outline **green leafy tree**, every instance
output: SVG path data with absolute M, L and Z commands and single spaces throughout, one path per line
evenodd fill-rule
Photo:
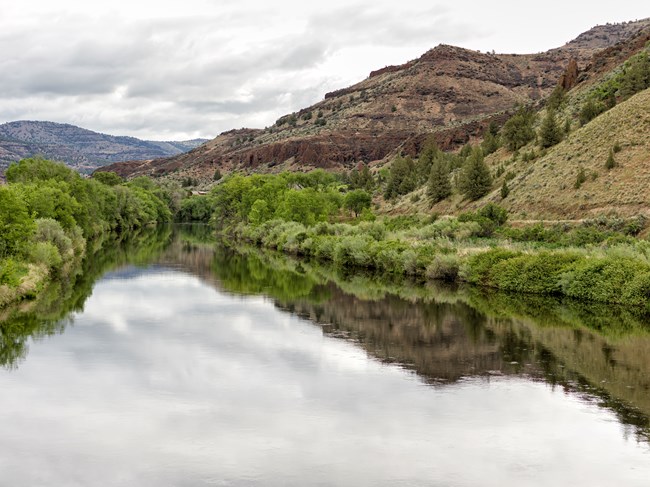
M 124 183 L 124 179 L 117 174 L 113 172 L 105 171 L 101 171 L 99 172 L 95 172 L 92 177 L 96 180 L 106 185 L 113 186 Z
M 212 206 L 208 196 L 191 196 L 181 201 L 180 208 L 176 216 L 176 221 L 187 222 L 201 222 L 208 223 L 212 214 Z
M 489 169 L 485 163 L 483 154 L 480 148 L 475 148 L 464 164 L 459 175 L 458 184 L 459 190 L 468 198 L 473 201 L 478 199 L 488 193 L 491 188 L 492 180 Z
M 344 202 L 344 207 L 354 213 L 355 217 L 358 217 L 361 212 L 366 208 L 370 208 L 372 198 L 370 194 L 363 190 L 355 190 L 349 192 L 345 195 Z
M 35 224 L 28 211 L 27 206 L 24 201 L 21 192 L 12 187 L 8 187 L 0 186 L 0 258 L 18 254 L 24 250 L 26 244 L 35 230 Z

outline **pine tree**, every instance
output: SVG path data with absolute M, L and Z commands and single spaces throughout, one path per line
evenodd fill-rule
M 450 179 L 450 174 L 448 166 L 441 157 L 437 157 L 433 162 L 431 167 L 427 190 L 428 195 L 431 199 L 433 204 L 443 200 L 451 195 L 452 189 Z
M 479 148 L 474 148 L 466 161 L 461 170 L 459 181 L 459 190 L 471 200 L 477 200 L 489 192 L 492 184 L 492 180 L 489 169 L 484 162 L 483 151 Z
M 540 130 L 540 146 L 543 148 L 548 148 L 554 146 L 562 140 L 562 132 L 557 122 L 554 110 L 548 110 L 546 116 L 543 121 Z
M 441 153 L 433 136 L 430 136 L 425 142 L 418 156 L 417 169 L 419 183 L 422 184 L 428 180 L 433 162 Z

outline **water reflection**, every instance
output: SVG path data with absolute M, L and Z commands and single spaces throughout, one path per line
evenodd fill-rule
M 0 432 L 0 470 L 7 485 L 567 485 L 645 485 L 650 475 L 648 378 L 650 342 L 642 317 L 612 308 L 606 316 L 577 303 L 529 300 L 466 289 L 425 288 L 402 282 L 387 282 L 372 276 L 340 276 L 334 269 L 254 251 L 216 250 L 199 229 L 184 227 L 172 237 L 169 229 L 143 237 L 140 243 L 116 245 L 88 260 L 84 279 L 60 288 L 61 308 L 48 299 L 28 309 L 14 309 L 2 326 L 2 355 L 13 370 L 0 372 Z M 589 317 L 598 314 L 598 322 L 592 325 Z

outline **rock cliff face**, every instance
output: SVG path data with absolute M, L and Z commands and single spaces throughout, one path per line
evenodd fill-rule
M 584 72 L 595 72 L 597 64 L 610 62 L 594 56 L 613 49 L 610 57 L 625 48 L 630 39 L 641 38 L 648 21 L 597 27 L 560 48 L 533 55 L 516 55 L 483 53 L 442 44 L 416 59 L 399 66 L 389 66 L 372 72 L 368 78 L 355 85 L 326 94 L 323 101 L 279 119 L 274 125 L 263 130 L 245 129 L 227 132 L 191 152 L 170 158 L 118 164 L 106 167 L 124 176 L 144 174 L 159 176 L 169 174 L 180 177 L 191 176 L 207 181 L 218 167 L 221 171 L 240 170 L 252 171 L 305 170 L 316 168 L 339 169 L 350 168 L 361 161 L 375 165 L 398 151 L 415 156 L 427 136 L 434 135 L 443 149 L 453 149 L 482 134 L 490 122 L 502 123 L 516 104 L 537 102 L 550 93 L 560 81 L 568 88 L 589 77 Z

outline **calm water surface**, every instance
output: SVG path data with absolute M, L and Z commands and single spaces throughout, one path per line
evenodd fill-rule
M 525 305 L 534 310 L 513 317 L 484 311 L 490 302 L 505 308 L 505 302 L 455 291 L 429 290 L 429 297 L 407 297 L 379 291 L 371 279 L 327 278 L 327 272 L 287 261 L 268 262 L 257 255 L 242 256 L 169 236 L 148 256 L 126 254 L 93 284 L 61 320 L 16 313 L 3 324 L 4 369 L 0 369 L 0 486 L 192 486 L 196 485 L 273 486 L 335 485 L 350 486 L 649 486 L 650 452 L 648 437 L 650 339 L 639 320 L 612 335 L 579 324 L 597 311 L 557 304 L 544 311 L 539 302 Z M 543 322 L 538 315 L 555 316 L 559 309 L 572 316 L 572 326 Z

